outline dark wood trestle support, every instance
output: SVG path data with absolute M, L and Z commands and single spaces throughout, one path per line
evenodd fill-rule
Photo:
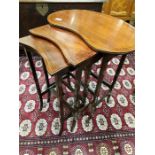
M 111 47 L 106 45 L 106 41 L 102 44 L 95 43 L 91 44 L 92 40 L 86 40 L 88 33 L 81 30 L 78 35 L 74 31 L 74 27 L 69 26 L 70 22 L 67 20 L 72 20 L 72 21 L 72 26 L 77 25 L 82 26 L 78 18 L 81 18 L 78 11 L 73 11 L 73 17 L 71 10 L 68 15 L 64 12 L 65 17 L 64 18 L 61 11 L 59 17 L 59 12 L 54 13 L 54 17 L 52 15 L 48 16 L 48 20 L 51 26 L 47 25 L 40 27 L 34 28 L 29 31 L 31 35 L 20 38 L 20 44 L 24 50 L 28 59 L 30 66 L 34 79 L 36 86 L 40 103 L 40 111 L 42 111 L 44 105 L 42 96 L 47 94 L 47 101 L 50 102 L 51 92 L 56 95 L 59 102 L 60 108 L 59 114 L 60 118 L 60 131 L 59 135 L 61 135 L 63 131 L 63 125 L 65 120 L 69 117 L 73 116 L 73 121 L 71 127 L 71 131 L 73 131 L 78 118 L 85 113 L 86 109 L 89 110 L 90 116 L 89 114 L 88 123 L 93 116 L 96 110 L 96 106 L 106 98 L 108 103 L 110 97 L 112 93 L 113 88 L 118 78 L 120 72 L 125 60 L 126 56 L 129 52 L 134 52 L 134 44 L 130 43 L 126 44 L 126 48 L 119 42 L 115 43 L 111 42 Z M 39 83 L 36 72 L 32 57 L 33 52 L 37 53 L 41 58 L 43 66 L 43 70 L 45 74 L 45 81 L 47 86 L 46 90 L 42 92 L 40 88 Z M 121 55 L 120 61 L 115 74 L 113 80 L 111 84 L 104 81 L 104 77 L 107 66 L 109 61 L 117 55 Z M 74 102 L 72 106 L 65 100 L 65 93 L 62 87 L 64 85 L 73 92 L 74 96 Z M 97 75 L 91 71 L 92 65 L 102 59 L 100 71 L 98 75 Z M 97 84 L 94 92 L 88 86 L 90 76 L 96 77 Z M 102 83 L 109 88 L 107 92 L 99 99 L 99 96 Z M 86 23 L 90 20 L 93 21 L 93 19 L 90 19 L 92 13 L 92 17 L 97 16 L 95 12 L 88 11 L 90 12 L 84 12 L 85 16 L 89 13 L 89 19 L 87 20 L 80 20 Z M 89 104 L 86 104 L 86 99 L 89 92 L 93 98 Z M 49 83 L 48 74 L 55 77 L 55 81 L 51 84 Z M 117 26 L 117 19 L 109 17 L 106 14 L 106 18 L 104 20 L 112 20 Z M 75 82 L 75 86 L 73 89 L 70 79 L 73 78 Z M 64 107 L 69 108 L 69 114 L 67 115 L 65 114 Z M 123 23 L 127 31 L 130 26 Z M 122 40 L 119 38 L 125 36 L 122 32 L 120 37 L 118 37 L 120 42 Z M 133 33 L 129 39 L 129 40 L 133 42 Z M 123 51 L 117 51 L 116 49 L 120 48 L 123 47 Z M 94 37 L 99 38 L 96 31 Z M 112 52 L 106 50 L 114 48 Z M 82 80 L 82 73 L 84 73 L 84 80 Z M 81 93 L 80 88 L 83 87 L 83 91 Z M 80 23 L 73 24 L 73 23 L 77 21 Z M 59 19 L 60 20 L 55 21 L 54 18 Z M 118 23 L 122 23 L 122 21 L 118 20 Z M 101 15 L 101 19 L 105 14 Z M 115 38 L 112 39 L 116 42 Z M 63 20 L 63 23 L 59 22 Z M 105 53 L 103 47 L 105 47 Z M 98 28 L 97 24 L 95 27 Z M 115 30 L 118 31 L 118 28 Z M 119 28 L 121 27 L 119 24 Z M 54 87 L 56 90 L 55 92 Z

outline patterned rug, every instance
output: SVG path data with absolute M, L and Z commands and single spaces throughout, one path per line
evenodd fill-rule
M 19 139 L 20 147 L 19 149 L 20 155 L 135 155 L 134 132 L 135 125 L 134 124 L 135 111 L 134 94 L 134 80 L 135 76 L 134 67 L 134 55 L 130 53 L 127 57 L 124 64 L 117 82 L 113 90 L 109 103 L 104 101 L 98 105 L 93 119 L 91 119 L 89 124 L 86 122 L 88 115 L 87 113 L 78 120 L 74 129 L 71 133 L 70 125 L 73 119 L 72 117 L 67 120 L 64 125 L 64 131 L 62 136 L 58 136 L 59 130 L 60 129 L 58 116 L 59 106 L 57 99 L 54 95 L 51 95 L 51 102 L 47 104 L 46 95 L 44 97 L 44 104 L 43 111 L 39 113 L 39 101 L 37 92 L 27 59 L 24 57 L 20 57 L 20 72 L 19 79 L 20 77 L 19 90 L 19 123 L 20 133 Z M 116 68 L 119 62 L 120 57 L 118 56 L 108 63 L 105 79 L 110 83 L 115 73 Z M 46 85 L 44 82 L 44 75 L 42 69 L 42 64 L 39 57 L 34 57 L 35 66 L 42 90 L 46 89 Z M 72 105 L 74 100 L 72 92 L 64 86 L 63 88 L 65 92 L 67 101 Z M 89 88 L 94 91 L 96 84 L 96 80 L 92 77 L 90 77 L 89 84 Z M 98 74 L 100 68 L 101 60 L 93 65 L 93 72 Z M 100 96 L 107 90 L 106 86 L 102 85 Z M 91 95 L 88 95 L 87 99 L 87 103 L 89 103 L 91 99 Z M 55 79 L 49 75 L 50 83 Z M 72 79 L 71 85 L 74 87 L 74 80 Z

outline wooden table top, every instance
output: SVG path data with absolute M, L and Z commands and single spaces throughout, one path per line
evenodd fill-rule
M 82 62 L 90 58 L 95 55 L 96 55 L 96 52 L 95 52 L 87 46 L 88 45 L 84 43 L 83 40 L 74 33 L 58 28 L 50 26 L 51 25 L 45 25 L 43 26 L 42 26 L 29 30 L 30 33 L 36 36 L 38 36 L 47 39 L 51 41 L 58 46 L 62 53 L 66 59 L 67 62 L 72 65 L 75 66 L 79 65 Z M 56 60 L 59 61 L 59 59 Z
M 115 54 L 125 54 L 130 52 L 134 52 L 135 48 L 135 32 L 134 27 L 120 19 L 102 13 L 94 12 L 96 11 L 80 10 L 62 10 L 53 13 L 48 16 L 48 21 L 51 25 L 63 28 L 74 32 L 80 36 L 92 49 L 99 52 Z
M 53 75 L 63 69 L 64 69 L 69 66 L 66 62 L 64 58 L 59 49 L 55 45 L 48 41 L 44 39 L 42 39 L 38 37 L 36 37 L 29 35 L 30 36 L 26 36 L 19 39 L 20 44 L 26 45 L 27 46 L 35 50 L 35 52 L 39 54 L 43 59 L 45 63 L 47 70 L 49 74 Z

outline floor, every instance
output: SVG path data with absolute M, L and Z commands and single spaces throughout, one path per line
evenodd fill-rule
M 89 114 L 88 112 L 76 122 L 76 126 L 71 133 L 70 125 L 72 121 L 72 117 L 67 120 L 64 125 L 64 131 L 61 137 L 58 135 L 60 127 L 59 118 L 58 119 L 59 104 L 56 98 L 52 94 L 50 103 L 47 103 L 46 96 L 44 96 L 44 107 L 42 112 L 38 112 L 39 102 L 36 89 L 27 59 L 24 57 L 20 57 L 20 72 L 19 76 L 20 80 L 19 85 L 19 125 L 20 131 L 19 135 L 20 145 L 20 155 L 134 155 L 135 148 L 134 143 L 134 133 L 135 127 L 134 122 L 135 112 L 134 91 L 135 87 L 134 82 L 135 77 L 134 62 L 134 54 L 130 54 L 126 59 L 117 82 L 113 91 L 109 103 L 104 101 L 98 105 L 94 117 L 89 124 L 86 121 Z M 114 58 L 109 62 L 105 77 L 107 81 L 111 82 L 114 75 L 116 67 L 119 62 L 119 56 Z M 35 66 L 42 90 L 46 88 L 44 81 L 44 76 L 42 70 L 42 64 L 39 57 L 34 57 Z M 66 95 L 66 100 L 72 105 L 74 99 L 72 92 L 65 87 L 64 88 Z M 90 89 L 95 90 L 96 81 L 93 77 L 90 77 L 89 84 Z M 98 73 L 100 68 L 101 61 L 98 61 L 93 67 L 93 72 Z M 107 90 L 106 86 L 102 85 L 100 96 Z M 86 104 L 89 104 L 92 95 L 88 95 Z M 55 79 L 49 75 L 49 76 L 51 82 Z M 74 87 L 74 81 L 72 78 L 72 87 Z

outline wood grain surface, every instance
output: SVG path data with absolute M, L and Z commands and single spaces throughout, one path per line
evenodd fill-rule
M 59 49 L 55 45 L 48 41 L 34 36 L 29 35 L 24 37 L 23 37 L 19 39 L 20 44 L 26 45 L 27 46 L 33 49 L 38 54 L 42 57 L 45 63 L 48 73 L 52 75 L 58 72 L 67 67 L 68 67 L 68 65 L 65 60 Z
M 67 62 L 72 65 L 75 66 L 79 65 L 81 63 L 86 60 L 87 60 L 97 54 L 95 52 L 86 45 L 81 38 L 74 33 L 58 28 L 52 27 L 49 25 L 45 25 L 43 26 L 32 29 L 29 30 L 30 33 L 36 36 L 42 37 L 47 39 L 51 41 L 57 45 L 60 49 L 62 53 L 65 57 Z
M 79 35 L 93 50 L 100 52 L 107 53 L 120 54 L 124 54 L 135 51 L 135 32 L 134 27 L 120 19 L 107 15 L 103 13 L 99 13 L 94 11 L 82 10 L 62 10 L 56 12 L 49 15 L 47 21 L 53 26 L 55 26 L 72 31 Z

